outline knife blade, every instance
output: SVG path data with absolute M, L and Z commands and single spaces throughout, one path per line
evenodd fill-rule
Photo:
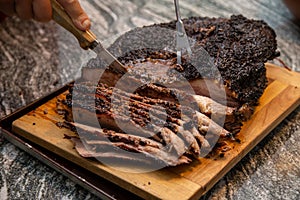
M 94 51 L 97 55 L 100 58 L 108 64 L 109 68 L 118 73 L 124 74 L 128 71 L 126 67 L 123 65 L 106 49 L 103 46 L 100 42 L 96 37 L 94 33 L 90 30 L 84 31 L 80 30 L 74 25 L 72 20 L 61 5 L 55 0 L 51 0 L 52 12 L 52 17 L 54 21 L 60 25 L 65 29 L 74 35 L 77 39 L 80 45 L 83 49 L 90 49 Z
M 127 68 L 123 65 L 105 48 L 103 46 L 100 42 L 96 40 L 94 44 L 89 47 L 92 50 L 96 53 L 99 58 L 100 58 L 108 64 L 110 69 L 118 73 L 123 74 L 127 73 Z

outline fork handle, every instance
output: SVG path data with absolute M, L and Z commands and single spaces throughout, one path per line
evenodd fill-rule
M 181 18 L 179 6 L 179 0 L 174 0 L 175 7 L 176 17 L 177 17 L 177 21 L 181 21 Z
M 96 37 L 90 30 L 84 31 L 81 30 L 76 27 L 73 22 L 69 15 L 68 15 L 62 6 L 55 0 L 51 0 L 52 12 L 52 16 L 53 20 L 65 29 L 74 35 L 77 39 L 80 45 L 83 49 L 87 49 L 93 46 L 95 42 L 97 39 Z

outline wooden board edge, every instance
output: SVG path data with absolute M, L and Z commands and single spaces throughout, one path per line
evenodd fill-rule
M 202 196 L 212 188 L 221 178 L 219 178 L 225 175 L 238 163 L 256 146 L 277 126 L 290 114 L 299 106 L 300 106 L 300 88 L 298 88 L 294 86 L 288 86 L 281 94 L 282 96 L 286 96 L 291 94 L 291 90 L 295 90 L 293 91 L 297 93 L 296 94 L 292 92 L 292 95 L 295 95 L 294 101 L 285 104 L 285 108 L 288 108 L 281 115 L 276 118 L 276 122 L 268 125 L 269 126 L 264 127 L 264 131 L 260 134 L 257 135 L 257 137 L 247 144 L 247 148 L 241 148 L 242 150 L 237 157 L 233 156 L 228 162 L 225 166 L 216 176 L 212 178 L 210 183 L 206 185 L 201 186 L 206 189 L 201 195 Z M 264 109 L 269 109 L 269 107 L 265 107 L 263 108 L 262 109 L 262 113 Z M 274 106 L 271 102 L 267 103 L 273 106 Z
M 267 77 L 281 82 L 286 84 L 298 87 L 300 87 L 300 72 L 290 71 L 289 70 L 270 63 L 266 63 L 265 65 L 267 70 L 266 73 L 267 73 Z

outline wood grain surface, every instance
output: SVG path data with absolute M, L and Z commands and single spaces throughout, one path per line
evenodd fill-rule
M 65 99 L 65 93 L 55 98 L 33 111 L 13 122 L 13 131 L 25 138 L 57 154 L 122 187 L 146 199 L 197 199 L 205 193 L 268 134 L 274 128 L 289 114 L 300 104 L 300 83 L 295 83 L 294 80 L 300 80 L 300 73 L 290 72 L 283 68 L 273 65 L 267 65 L 267 72 L 270 83 L 261 98 L 260 103 L 251 119 L 243 125 L 241 132 L 237 136 L 242 142 L 230 144 L 231 150 L 227 152 L 221 157 L 217 154 L 206 158 L 202 158 L 190 164 L 177 167 L 142 172 L 138 165 L 129 166 L 123 165 L 113 166 L 100 164 L 98 161 L 86 159 L 82 157 L 77 153 L 71 140 L 65 138 L 65 135 L 72 136 L 75 134 L 67 128 L 58 128 L 57 123 L 64 121 L 63 116 L 57 113 L 57 99 Z M 285 79 L 287 75 L 289 79 Z M 288 84 L 290 80 L 292 84 Z
M 7 115 L 19 108 L 48 93 L 68 82 L 80 76 L 81 68 L 88 59 L 94 56 L 91 52 L 81 50 L 75 38 L 53 23 L 44 24 L 32 21 L 22 21 L 13 16 L 0 23 L 0 117 Z M 299 174 L 300 164 L 300 131 L 300 108 L 298 107 L 240 162 L 201 199 L 299 199 L 300 193 L 296 188 L 300 188 Z M 96 197 L 69 179 L 63 176 L 5 140 L 1 138 L 0 143 L 0 199 L 98 199 Z M 296 22 L 281 0 L 230 0 L 185 0 L 180 2 L 182 7 L 182 17 L 194 16 L 228 17 L 232 14 L 242 14 L 249 18 L 261 19 L 267 22 L 277 32 L 278 48 L 281 53 L 280 57 L 290 68 L 300 71 L 300 33 L 299 22 Z M 92 28 L 96 35 L 108 45 L 119 35 L 135 27 L 157 23 L 166 22 L 175 18 L 172 1 L 162 0 L 90 0 L 81 2 L 92 20 Z M 276 59 L 274 64 L 281 65 Z

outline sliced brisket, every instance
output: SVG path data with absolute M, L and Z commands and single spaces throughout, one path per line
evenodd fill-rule
M 235 135 L 240 131 L 243 121 L 247 121 L 251 116 L 258 101 L 267 85 L 266 71 L 264 63 L 278 56 L 275 32 L 264 21 L 247 19 L 239 14 L 228 19 L 222 18 L 192 17 L 183 20 L 189 38 L 193 53 L 190 57 L 184 54 L 182 58 L 182 65 L 177 64 L 175 46 L 175 21 L 133 29 L 119 37 L 108 49 L 127 67 L 128 73 L 124 75 L 111 70 L 98 58 L 92 59 L 83 70 L 81 83 L 70 86 L 70 92 L 66 97 L 66 120 L 79 130 L 84 133 L 84 138 L 72 138 L 76 146 L 77 151 L 84 157 L 113 157 L 120 159 L 148 163 L 149 159 L 158 161 L 171 166 L 187 163 L 191 161 L 188 157 L 198 157 L 212 149 L 216 141 L 233 140 Z M 139 153 L 143 156 L 134 158 L 129 154 L 124 154 L 124 151 Z M 84 149 L 84 145 L 90 145 L 90 149 Z

